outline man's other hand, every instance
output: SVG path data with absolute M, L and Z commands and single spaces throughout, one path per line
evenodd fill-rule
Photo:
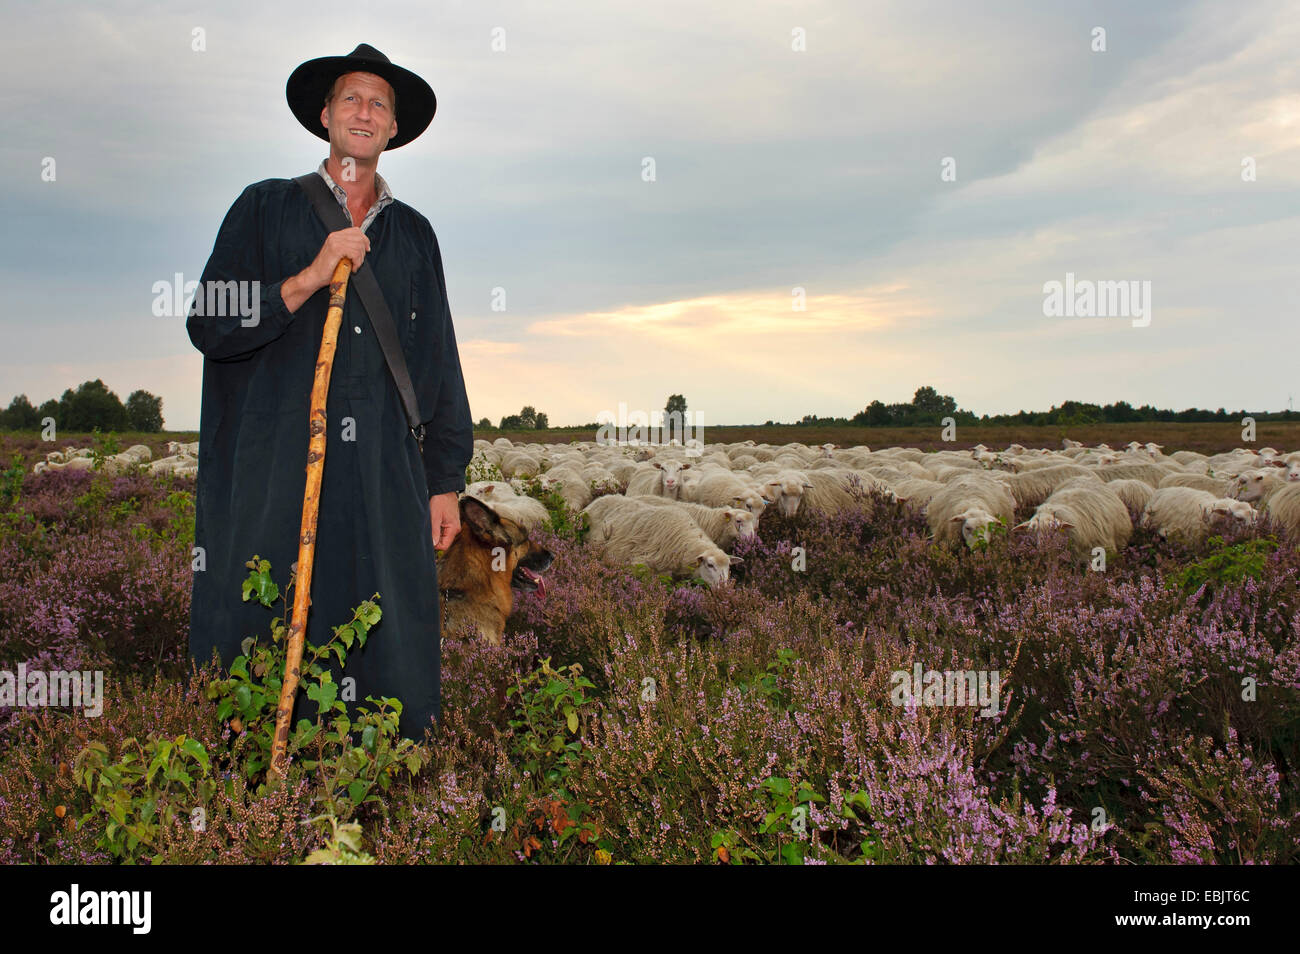
M 429 501 L 433 541 L 436 549 L 440 551 L 447 549 L 454 540 L 460 528 L 458 493 L 453 491 L 432 496 Z

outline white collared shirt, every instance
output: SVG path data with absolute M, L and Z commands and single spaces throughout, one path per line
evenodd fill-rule
M 388 205 L 395 200 L 386 182 L 376 170 L 375 177 L 375 182 L 378 198 L 369 210 L 361 224 L 361 228 L 364 233 L 376 216 Z M 326 170 L 326 161 L 322 161 L 317 171 L 331 191 L 335 196 L 351 221 L 351 214 L 348 208 L 346 191 L 333 180 Z

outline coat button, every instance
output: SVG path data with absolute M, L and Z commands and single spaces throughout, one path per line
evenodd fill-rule
M 358 326 L 354 326 L 354 332 L 357 334 L 361 334 L 361 328 Z
M 411 321 L 416 319 L 416 312 L 412 311 L 414 312 L 411 312 L 410 317 Z

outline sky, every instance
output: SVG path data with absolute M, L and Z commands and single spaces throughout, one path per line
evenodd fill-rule
M 978 414 L 1047 408 L 1065 400 L 1280 411 L 1299 393 L 1296 260 L 1300 222 L 1300 2 L 1002 2 L 775 2 L 558 2 L 210 3 L 8 3 L 0 93 L 10 124 L 0 146 L 7 226 L 0 235 L 0 403 L 23 392 L 36 404 L 97 377 L 124 398 L 136 388 L 161 396 L 167 429 L 198 429 L 202 364 L 179 316 L 155 317 L 153 283 L 200 276 L 223 215 L 248 183 L 313 170 L 328 150 L 291 116 L 283 88 L 298 63 L 370 43 L 432 84 L 439 108 L 427 132 L 378 163 L 395 196 L 427 216 L 438 236 L 473 419 L 537 408 L 555 425 L 584 424 L 620 407 L 656 412 L 677 392 L 704 426 L 851 415 L 875 399 L 896 403 L 927 384 Z M 1144 290 L 1124 314 L 1047 314 L 1050 282 Z

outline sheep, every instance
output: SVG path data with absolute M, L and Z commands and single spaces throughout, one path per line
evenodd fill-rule
M 594 494 L 590 483 L 582 473 L 567 466 L 562 466 L 543 473 L 537 479 L 541 488 L 546 491 L 554 491 L 560 495 L 569 509 L 579 511 L 592 501 Z
M 669 459 L 651 461 L 651 466 L 633 474 L 627 485 L 627 495 L 654 495 L 674 499 L 679 499 L 681 487 L 681 475 L 684 470 L 691 468 L 691 464 Z
M 1231 491 L 1220 495 L 1254 504 L 1264 501 L 1273 493 L 1287 483 L 1283 476 L 1276 473 L 1271 470 L 1254 470 L 1241 473 L 1231 481 Z
M 734 507 L 714 508 L 652 495 L 645 495 L 626 498 L 652 506 L 673 507 L 687 513 L 715 544 L 725 551 L 730 552 L 737 539 L 756 537 L 757 519 L 748 511 Z
M 1098 476 L 1107 481 L 1119 479 L 1137 479 L 1146 481 L 1154 487 L 1158 487 L 1161 480 L 1170 473 L 1177 471 L 1153 462 L 1140 463 L 1136 462 L 1122 462 L 1113 464 L 1100 466 L 1098 470 Z
M 1267 513 L 1275 520 L 1282 524 L 1293 538 L 1300 539 L 1300 483 L 1288 482 L 1275 490 L 1269 497 L 1265 506 Z
M 1109 552 L 1119 552 L 1128 542 L 1132 533 L 1132 522 L 1127 508 L 1120 496 L 1103 483 L 1098 482 L 1094 485 L 1080 485 L 1060 488 L 1036 508 L 1032 517 L 1013 529 L 1040 532 L 1058 527 L 1066 531 L 1070 547 L 1076 555 L 1087 557 L 1098 547 Z
M 1209 492 L 1218 497 L 1228 496 L 1233 487 L 1233 482 L 1229 479 L 1211 477 L 1205 474 L 1191 473 L 1172 473 L 1161 479 L 1159 488 L 1178 486 L 1191 487 Z
M 1209 492 L 1186 487 L 1169 487 L 1156 490 L 1142 512 L 1140 525 L 1154 530 L 1161 537 L 1181 536 L 1191 543 L 1200 543 L 1207 534 L 1209 522 L 1219 515 L 1227 515 L 1242 523 L 1253 524 L 1256 515 L 1254 509 L 1247 503 L 1227 498 L 1217 498 Z
M 1133 479 L 1118 479 L 1105 484 L 1119 496 L 1131 514 L 1140 515 L 1155 490 L 1146 482 Z
M 881 480 L 856 470 L 843 468 L 836 470 L 819 469 L 806 472 L 807 481 L 802 496 L 802 505 L 806 508 L 814 508 L 832 514 L 851 509 L 871 510 L 872 504 L 868 494 L 872 491 L 892 494 L 890 488 Z
M 1205 464 L 1208 460 L 1208 456 L 1198 452 L 1186 450 L 1176 451 L 1167 458 L 1185 467 L 1195 463 Z
M 540 473 L 542 469 L 539 457 L 527 451 L 519 449 L 514 449 L 504 454 L 499 464 L 502 475 L 507 478 L 518 476 L 523 477 L 532 477 Z
M 988 476 L 971 475 L 948 483 L 931 500 L 925 515 L 936 543 L 953 543 L 959 535 L 970 546 L 974 546 L 976 541 L 987 534 L 989 526 L 995 522 L 1009 527 L 1014 517 L 1015 501 L 1011 492 L 1000 482 Z
M 794 517 L 806 492 L 814 487 L 810 477 L 801 471 L 787 469 L 770 476 L 765 483 L 763 490 L 765 498 L 773 500 L 777 505 L 782 515 L 788 517 Z
M 1078 464 L 1070 463 L 1012 474 L 1000 474 L 994 477 L 1005 485 L 1014 499 L 1017 507 L 1026 509 L 1036 507 L 1044 501 L 1066 480 L 1076 477 L 1096 476 L 1095 470 Z
M 758 518 L 772 501 L 764 496 L 763 492 L 748 475 L 732 472 L 716 471 L 705 475 L 696 483 L 686 485 L 685 492 L 687 501 L 714 507 L 735 506 L 747 510 Z
M 518 495 L 507 483 L 498 482 L 478 482 L 469 486 L 459 496 L 464 497 L 473 497 L 483 502 L 490 504 L 493 511 L 522 525 L 530 534 L 546 526 L 549 520 L 549 513 L 541 502 L 531 497 Z
M 186 453 L 162 458 L 149 464 L 148 470 L 151 475 L 162 474 L 184 474 L 192 471 L 197 473 L 197 461 Z
M 741 558 L 728 556 L 696 523 L 688 514 L 676 507 L 663 507 L 643 503 L 634 498 L 608 496 L 597 499 L 582 512 L 588 515 L 591 528 L 586 540 L 604 560 L 622 565 L 644 564 L 654 573 L 669 573 L 677 577 L 697 576 L 712 588 L 728 584 L 731 564 L 741 562 Z
M 33 474 L 49 471 L 70 470 L 74 471 L 83 470 L 90 470 L 93 466 L 93 460 L 88 457 L 73 457 L 63 462 L 45 461 L 39 461 L 35 463 L 32 469 Z
M 919 513 L 924 513 L 934 495 L 946 486 L 942 483 L 924 478 L 908 477 L 897 482 L 893 487 L 893 491 L 897 500 Z

